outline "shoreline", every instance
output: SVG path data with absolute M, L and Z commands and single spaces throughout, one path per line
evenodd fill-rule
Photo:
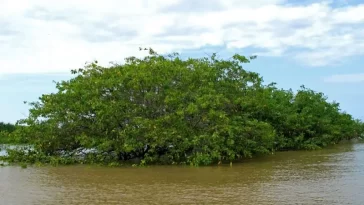
M 108 167 L 125 167 L 123 168 L 132 167 L 148 167 L 159 166 L 186 167 L 204 167 L 227 166 L 240 165 L 249 162 L 257 162 L 261 160 L 265 160 L 272 156 L 279 154 L 290 152 L 294 153 L 301 152 L 305 153 L 308 152 L 313 152 L 322 150 L 326 150 L 335 149 L 335 147 L 340 146 L 347 144 L 351 144 L 352 145 L 364 143 L 364 139 L 359 137 L 353 139 L 343 140 L 338 143 L 325 146 L 318 149 L 308 150 L 310 149 L 299 149 L 281 150 L 268 154 L 262 154 L 256 155 L 252 157 L 247 157 L 243 158 L 230 162 L 227 160 L 207 165 L 202 165 L 196 166 L 185 163 L 165 164 L 158 163 L 145 165 L 140 165 L 140 159 L 135 159 L 131 160 L 127 161 L 112 161 L 108 163 L 98 162 L 87 162 L 74 158 L 75 160 L 79 160 L 78 162 L 66 164 L 58 163 L 49 163 L 37 162 L 33 163 L 25 162 L 11 162 L 3 157 L 9 156 L 7 154 L 8 146 L 16 147 L 19 146 L 30 146 L 32 145 L 16 144 L 0 144 L 0 166 L 20 166 L 24 168 L 29 167 L 40 167 L 49 166 L 53 167 L 66 166 L 85 166 Z M 65 159 L 72 159 L 68 157 L 56 156 L 50 156 L 48 157 L 60 160 Z M 139 160 L 139 163 L 135 163 L 135 160 Z

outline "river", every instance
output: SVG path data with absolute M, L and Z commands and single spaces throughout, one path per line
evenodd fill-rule
M 86 166 L 38 167 L 29 167 L 25 169 L 10 166 L 0 168 L 0 205 L 24 205 L 47 204 L 51 205 L 66 204 L 70 205 L 95 204 L 216 204 L 246 204 L 257 205 L 274 204 L 281 205 L 304 204 L 315 205 L 351 204 L 360 205 L 364 204 L 364 144 L 356 143 L 357 144 L 348 143 L 317 151 L 306 151 L 282 152 L 269 156 L 256 158 L 233 166 L 192 167 L 170 166 L 160 166 L 140 168 L 113 168 Z

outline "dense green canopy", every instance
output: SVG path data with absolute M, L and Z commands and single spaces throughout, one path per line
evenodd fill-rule
M 250 62 L 255 56 L 247 58 L 237 54 L 227 60 L 219 60 L 214 54 L 209 58 L 191 58 L 184 60 L 176 53 L 166 56 L 160 55 L 149 49 L 150 55 L 141 59 L 134 57 L 127 58 L 124 64 L 114 64 L 108 68 L 100 66 L 95 62 L 88 64 L 82 69 L 72 71 L 75 77 L 67 81 L 57 82 L 57 93 L 42 95 L 38 102 L 31 103 L 30 116 L 19 123 L 27 125 L 24 136 L 35 144 L 36 151 L 46 156 L 59 156 L 85 148 L 94 149 L 91 161 L 120 162 L 138 158 L 141 164 L 155 163 L 205 165 L 222 161 L 231 161 L 259 154 L 271 153 L 277 150 L 313 149 L 343 140 L 358 137 L 363 133 L 361 122 L 353 119 L 351 115 L 340 112 L 339 103 L 330 103 L 324 94 L 302 87 L 297 91 L 278 89 L 274 84 L 264 85 L 261 75 L 243 69 L 242 64 Z

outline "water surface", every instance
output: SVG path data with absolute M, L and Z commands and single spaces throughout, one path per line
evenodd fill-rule
M 51 167 L 29 167 L 25 169 L 18 167 L 0 167 L 0 203 L 5 205 L 40 204 L 56 205 L 61 204 L 181 204 L 254 204 L 260 205 L 271 204 L 283 205 L 287 204 L 355 204 L 360 205 L 364 204 L 364 144 L 343 144 L 331 148 L 318 151 L 309 151 L 283 152 L 270 156 L 258 158 L 239 164 L 234 164 L 232 168 L 227 166 L 202 167 L 198 168 L 171 166 L 163 166 L 143 168 L 112 168 L 81 166 Z

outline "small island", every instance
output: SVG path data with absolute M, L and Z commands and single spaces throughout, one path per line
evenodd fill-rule
M 128 57 L 123 64 L 113 64 L 109 67 L 101 67 L 96 60 L 82 68 L 72 71 L 73 79 L 56 83 L 57 92 L 42 95 L 37 102 L 30 102 L 29 117 L 19 120 L 16 125 L 0 123 L 0 144 L 26 144 L 31 146 L 8 150 L 7 156 L 1 156 L 0 160 L 10 163 L 45 164 L 99 164 L 113 166 L 129 164 L 142 166 L 156 164 L 183 164 L 195 166 L 230 163 L 255 156 L 288 150 L 312 150 L 363 136 L 364 130 L 363 122 L 340 110 L 339 103 L 329 102 L 323 93 L 314 91 L 303 86 L 296 91 L 277 88 L 275 83 L 265 84 L 262 77 L 257 73 L 245 70 L 242 64 L 249 63 L 257 56 L 246 57 L 236 54 L 228 59 L 218 59 L 215 54 L 207 58 L 193 58 L 183 59 L 176 53 L 161 55 L 150 49 L 140 49 L 150 52 L 145 58 Z

